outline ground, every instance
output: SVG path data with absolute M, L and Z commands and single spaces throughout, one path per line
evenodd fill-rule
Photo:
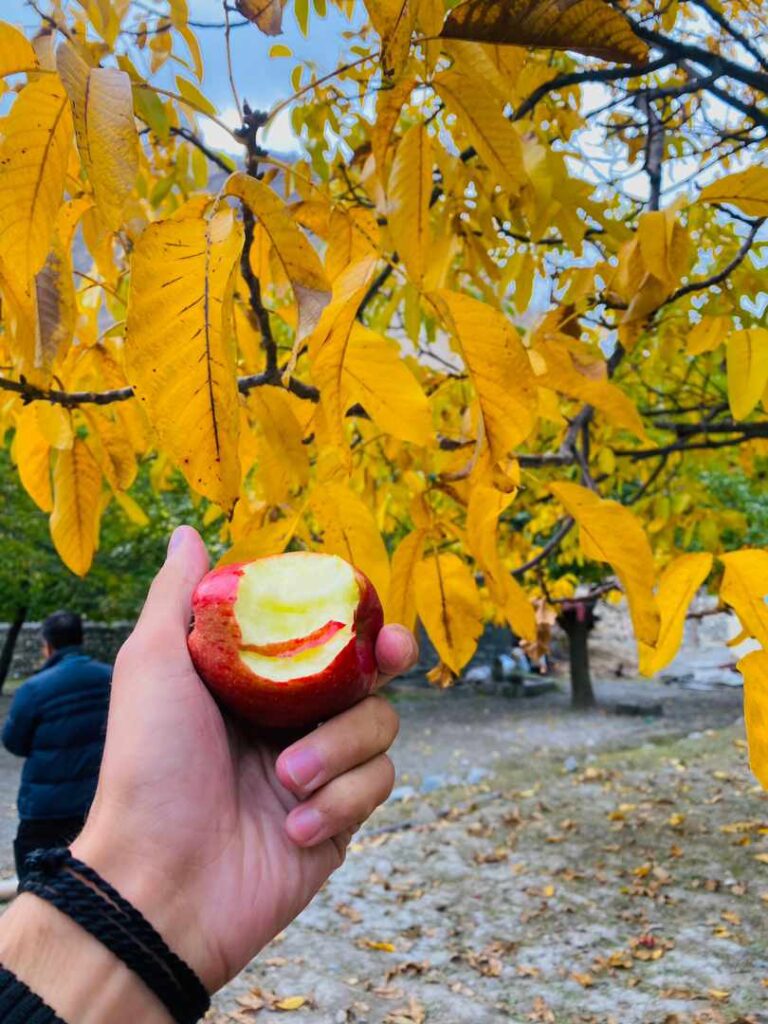
M 305 914 L 217 999 L 216 1021 L 260 1022 L 301 1003 L 292 1016 L 305 1024 L 485 1024 L 491 1022 L 666 1024 L 767 1021 L 768 979 L 768 803 L 747 770 L 738 692 L 686 692 L 651 684 L 612 683 L 598 688 L 601 700 L 663 700 L 667 713 L 661 719 L 632 718 L 609 713 L 571 714 L 560 694 L 526 701 L 418 692 L 398 698 L 404 726 L 394 754 L 399 772 L 397 798 L 378 813 L 352 847 L 346 863 Z
M 255 1024 L 283 1016 L 300 1024 L 485 1024 L 491 1022 L 577 1024 L 729 1024 L 768 1021 L 768 803 L 747 769 L 739 689 L 692 691 L 650 683 L 610 682 L 597 686 L 603 709 L 588 715 L 571 713 L 564 692 L 519 701 L 462 687 L 447 696 L 409 685 L 394 691 L 403 726 L 394 753 L 399 775 L 393 798 L 357 837 L 345 865 L 302 916 L 215 1000 L 213 1021 Z M 3 873 L 9 873 L 18 763 L 3 753 L 0 757 L 0 837 Z M 661 717 L 616 715 L 610 706 L 628 702 L 665 706 Z

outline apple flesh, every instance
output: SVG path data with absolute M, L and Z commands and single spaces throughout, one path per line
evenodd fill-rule
M 383 623 L 382 607 L 373 585 L 361 572 L 336 555 L 296 552 L 221 567 L 205 575 L 193 595 L 194 626 L 187 640 L 193 663 L 204 682 L 221 703 L 243 718 L 268 729 L 298 729 L 311 726 L 354 705 L 371 691 L 376 678 L 375 642 Z

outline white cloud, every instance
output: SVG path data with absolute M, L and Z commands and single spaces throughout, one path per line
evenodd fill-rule
M 290 112 L 287 108 L 278 113 L 261 137 L 261 143 L 268 149 L 278 154 L 295 154 L 301 152 L 301 145 L 291 125 Z M 201 133 L 204 141 L 209 147 L 234 155 L 242 154 L 242 147 L 220 126 L 207 118 L 201 117 Z M 228 127 L 234 129 L 238 127 L 240 123 L 237 111 L 234 107 L 228 107 L 220 113 L 219 120 Z

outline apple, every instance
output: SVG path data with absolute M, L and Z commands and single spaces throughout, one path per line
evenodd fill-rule
M 382 606 L 374 587 L 364 574 L 336 555 L 296 552 L 220 567 L 208 573 L 197 586 L 193 598 L 194 624 L 188 638 L 189 651 L 198 674 L 221 703 L 241 717 L 268 729 L 299 729 L 314 725 L 354 705 L 371 691 L 376 678 L 375 642 L 383 623 Z

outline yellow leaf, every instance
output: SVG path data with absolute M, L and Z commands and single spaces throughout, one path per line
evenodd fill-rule
M 720 599 L 735 611 L 744 627 L 764 648 L 768 648 L 768 605 L 765 600 L 768 593 L 768 550 L 758 549 L 746 549 L 723 555 L 721 559 L 726 568 L 720 590 Z
M 755 165 L 715 181 L 702 190 L 699 198 L 705 202 L 733 204 L 749 216 L 768 216 L 768 167 L 761 165 Z
M 704 316 L 689 332 L 687 340 L 687 350 L 689 355 L 698 355 L 715 350 L 725 338 L 731 326 L 731 318 L 724 316 Z
M 62 450 L 57 453 L 53 474 L 54 506 L 50 521 L 51 536 L 62 560 L 73 573 L 83 577 L 90 569 L 98 538 L 98 530 L 101 511 L 101 472 L 85 441 L 76 439 L 71 450 Z
M 424 530 L 415 530 L 401 541 L 393 554 L 389 594 L 386 607 L 387 621 L 401 624 L 412 630 L 416 619 L 416 607 L 413 580 L 415 569 L 423 556 L 426 534 Z
M 579 525 L 582 550 L 587 558 L 609 563 L 616 573 L 625 592 L 637 639 L 650 646 L 656 645 L 660 628 L 660 617 L 653 591 L 655 579 L 653 556 L 647 537 L 640 523 L 628 509 L 613 501 L 605 500 L 586 488 L 570 483 L 551 484 L 553 493 Z
M 635 405 L 622 389 L 609 381 L 590 377 L 580 370 L 571 353 L 567 339 L 556 335 L 545 335 L 541 343 L 536 345 L 534 352 L 541 356 L 544 364 L 536 379 L 538 385 L 590 404 L 603 414 L 609 422 L 632 433 L 641 439 L 646 437 L 644 425 Z
M 697 591 L 711 571 L 713 559 L 712 555 L 707 553 L 682 554 L 668 564 L 660 578 L 656 598 L 661 619 L 660 632 L 654 648 L 639 642 L 640 672 L 647 677 L 657 673 L 673 659 L 681 644 L 687 610 Z
M 450 13 L 442 32 L 442 37 L 489 43 L 571 50 L 612 61 L 642 64 L 647 59 L 648 49 L 645 43 L 636 36 L 623 14 L 602 0 L 465 0 Z
M 262 525 L 246 528 L 241 537 L 218 561 L 217 566 L 249 561 L 275 554 L 282 554 L 290 543 L 299 525 L 300 513 Z
M 390 942 L 372 940 L 368 939 L 363 939 L 360 944 L 365 948 L 375 951 L 380 951 L 390 953 L 396 952 L 396 946 Z
M 74 438 L 74 432 L 71 413 L 60 405 L 44 402 L 35 403 L 34 409 L 41 432 L 51 446 L 57 449 L 71 449 Z
M 227 511 L 232 508 L 240 489 L 240 471 L 237 453 L 238 400 L 228 298 L 231 275 L 242 250 L 242 231 L 230 210 L 223 210 L 208 221 L 190 217 L 151 224 L 137 242 L 134 253 L 125 353 L 128 375 L 140 401 L 144 404 L 163 447 L 171 454 L 193 488 Z
M 236 0 L 236 8 L 242 15 L 255 24 L 265 35 L 274 36 L 282 34 L 282 26 L 283 10 L 287 0 Z
M 294 491 L 306 484 L 309 476 L 309 456 L 307 448 L 302 443 L 303 431 L 293 411 L 288 394 L 282 389 L 274 387 L 261 387 L 251 392 L 248 398 L 248 406 L 255 415 L 261 430 L 257 442 L 259 464 L 258 479 L 263 488 L 266 499 L 270 504 L 277 505 L 288 499 Z
M 34 290 L 37 318 L 35 365 L 49 370 L 59 355 L 65 351 L 72 339 L 76 315 L 76 303 L 72 270 L 68 253 L 56 239 L 43 268 L 35 275 Z
M 360 498 L 344 485 L 329 482 L 316 488 L 312 495 L 311 506 L 323 532 L 322 548 L 325 552 L 338 555 L 362 571 L 373 584 L 382 601 L 386 599 L 389 591 L 390 573 L 389 558 L 382 538 L 370 509 Z
M 395 437 L 421 445 L 427 445 L 433 433 L 430 406 L 425 394 L 403 359 L 398 343 L 371 330 L 356 321 L 351 330 L 342 369 L 342 387 L 345 407 L 359 402 L 381 430 Z
M 525 350 L 514 326 L 497 310 L 477 300 L 455 292 L 441 290 L 430 295 L 457 338 L 478 398 L 485 426 L 486 435 L 494 462 L 498 461 L 528 437 L 535 425 L 537 412 L 537 397 L 532 370 Z
M 23 87 L 3 124 L 3 139 L 0 151 L 0 255 L 4 263 L 4 272 L 13 277 L 21 289 L 29 289 L 34 276 L 42 267 L 48 255 L 57 212 L 62 200 L 72 134 L 72 120 L 66 94 L 57 76 L 50 74 Z
M 239 198 L 248 206 L 264 228 L 292 286 L 299 311 L 297 334 L 297 341 L 302 341 L 314 330 L 331 296 L 330 285 L 317 253 L 296 223 L 290 210 L 273 189 L 262 182 L 242 173 L 236 173 L 229 178 L 226 185 L 226 194 Z
M 730 997 L 730 991 L 711 988 L 707 990 L 707 995 L 713 1000 L 719 1002 L 727 1002 Z
M 30 496 L 42 511 L 48 513 L 53 509 L 53 499 L 51 486 L 50 459 L 51 446 L 41 431 L 34 405 L 27 405 L 20 411 L 15 424 L 16 431 L 13 444 L 13 455 L 22 484 Z
M 133 99 L 130 76 L 123 71 L 113 68 L 89 68 L 70 43 L 66 42 L 57 49 L 57 66 L 71 103 L 79 152 L 92 187 L 96 204 L 107 226 L 114 232 L 121 226 L 125 205 L 133 189 L 138 171 L 139 150 L 133 110 Z
M 293 1011 L 301 1008 L 308 1002 L 305 996 L 292 996 L 277 1000 L 274 1005 L 276 1009 L 283 1011 Z
M 415 602 L 418 615 L 441 659 L 454 673 L 458 673 L 474 654 L 477 647 L 477 641 L 482 631 L 482 613 L 480 599 L 472 573 L 466 564 L 454 554 L 435 554 L 421 561 L 416 567 L 414 573 Z
M 382 38 L 382 62 L 386 76 L 396 75 L 401 71 L 409 55 L 411 37 L 418 0 L 365 0 L 365 5 L 374 28 Z
M 366 258 L 373 257 L 378 247 L 379 230 L 374 212 L 365 208 L 354 208 L 346 211 L 336 206 L 329 217 L 328 244 L 325 260 L 326 270 L 329 279 L 333 282 L 352 265 Z
M 389 225 L 395 248 L 414 283 L 421 286 L 426 271 L 430 244 L 430 206 L 433 187 L 431 140 L 424 124 L 420 122 L 411 127 L 402 138 L 395 155 L 387 188 L 387 212 Z
M 130 521 L 141 528 L 147 527 L 150 523 L 150 519 L 134 498 L 125 492 L 117 491 L 114 495 L 115 499 Z
M 211 115 L 216 115 L 217 111 L 216 107 L 201 91 L 195 84 L 186 79 L 181 76 L 176 76 L 176 85 L 179 93 L 193 109 Z
M 524 164 L 522 144 L 516 128 L 504 114 L 503 105 L 494 90 L 485 87 L 483 80 L 473 74 L 466 67 L 458 68 L 436 75 L 434 82 L 438 92 L 449 108 L 458 118 L 460 126 L 466 133 L 484 163 L 488 166 L 497 182 L 512 196 L 517 196 L 527 180 Z
M 376 266 L 376 254 L 366 257 L 348 267 L 333 283 L 333 300 L 324 311 L 319 323 L 309 342 L 309 352 L 313 379 L 320 392 L 321 404 L 326 414 L 330 433 L 336 443 L 341 446 L 345 444 L 344 419 L 346 411 L 344 404 L 343 371 L 348 349 L 351 332 L 356 319 L 357 311 L 371 283 Z
M 132 446 L 115 412 L 94 408 L 81 410 L 89 428 L 88 443 L 105 478 L 114 491 L 124 491 L 130 488 L 135 480 L 138 469 Z
M 470 490 L 467 519 L 467 540 L 468 546 L 479 567 L 483 570 L 492 599 L 508 620 L 511 628 L 520 636 L 535 642 L 537 633 L 535 613 L 532 605 L 518 583 L 503 566 L 499 557 L 497 533 L 499 516 L 511 505 L 516 493 L 505 493 L 479 480 L 473 478 Z
M 638 233 L 639 247 L 643 262 L 649 273 L 664 283 L 669 293 L 674 290 L 686 268 L 688 249 L 688 236 L 682 225 L 678 222 L 676 209 L 670 207 L 662 211 L 648 211 L 639 218 Z
M 394 135 L 403 107 L 407 103 L 416 84 L 414 78 L 404 77 L 390 86 L 379 89 L 376 99 L 376 119 L 370 130 L 371 145 L 380 182 L 386 183 L 389 152 L 394 143 Z
M 35 69 L 38 65 L 37 57 L 31 44 L 23 34 L 15 27 L 5 22 L 0 22 L 0 77 Z
M 729 403 L 734 419 L 742 419 L 749 415 L 760 400 L 768 384 L 768 328 L 753 328 L 732 333 L 727 342 L 727 367 Z

